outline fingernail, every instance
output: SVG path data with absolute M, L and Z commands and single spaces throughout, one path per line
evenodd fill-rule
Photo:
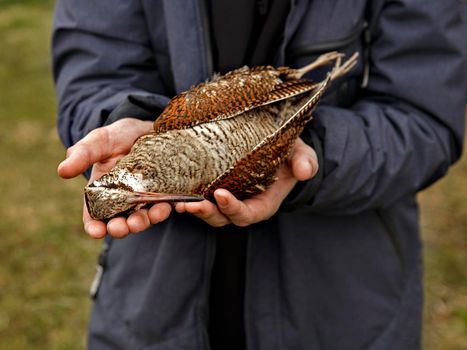
M 222 196 L 216 198 L 217 200 L 217 204 L 221 207 L 226 207 L 228 205 L 228 201 L 227 198 L 226 198 Z
M 69 157 L 66 158 L 60 162 L 59 167 L 63 167 L 65 163 L 67 163 L 69 161 Z
M 308 159 L 308 161 L 301 163 L 302 169 L 303 174 L 307 174 L 307 176 L 310 176 L 312 172 L 313 167 L 310 159 Z

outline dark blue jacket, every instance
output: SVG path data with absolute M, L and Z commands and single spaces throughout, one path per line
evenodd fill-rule
M 467 93 L 467 54 L 466 3 L 458 0 L 429 1 L 421 0 L 291 0 L 291 9 L 276 60 L 276 65 L 303 66 L 324 51 L 337 50 L 350 54 L 358 50 L 363 59 L 346 79 L 335 85 L 317 109 L 306 133 L 318 135 L 322 145 L 321 174 L 315 179 L 299 184 L 276 215 L 271 220 L 237 230 L 249 232 L 245 315 L 249 350 L 413 350 L 419 348 L 422 301 L 421 260 L 416 193 L 442 176 L 461 153 L 464 125 L 464 111 Z M 206 15 L 200 0 L 159 0 L 121 1 L 60 0 L 57 6 L 53 39 L 54 71 L 59 99 L 59 131 L 65 145 L 70 146 L 91 130 L 104 124 L 115 107 L 130 95 L 148 97 L 162 109 L 170 96 L 206 79 L 213 73 Z M 214 237 L 219 231 L 188 215 L 174 214 L 169 220 L 145 232 L 113 243 L 106 261 L 106 268 L 91 320 L 90 347 L 98 349 L 206 349 L 206 320 L 210 270 L 215 250 Z

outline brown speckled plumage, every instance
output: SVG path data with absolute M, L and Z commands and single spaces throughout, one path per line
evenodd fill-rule
M 311 118 L 311 113 L 332 79 L 343 75 L 356 63 L 357 55 L 352 56 L 346 63 L 341 64 L 342 55 L 333 52 L 322 56 L 318 60 L 304 68 L 296 70 L 285 67 L 275 68 L 269 66 L 249 68 L 245 67 L 214 78 L 174 97 L 154 123 L 154 132 L 138 139 L 129 154 L 121 159 L 111 171 L 85 188 L 86 201 L 91 216 L 96 219 L 105 219 L 135 210 L 149 203 L 164 201 L 182 201 L 212 199 L 216 188 L 226 188 L 242 200 L 262 191 L 274 181 L 276 170 L 286 159 L 295 141 L 305 125 Z M 334 67 L 325 80 L 315 83 L 301 78 L 304 73 L 319 66 L 334 62 Z

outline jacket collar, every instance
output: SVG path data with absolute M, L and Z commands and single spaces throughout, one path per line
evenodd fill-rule
M 305 14 L 311 0 L 290 0 L 291 4 L 290 11 L 286 21 L 284 35 L 278 52 L 276 64 L 279 66 L 286 65 L 286 50 L 288 45 L 292 39 L 301 22 L 302 19 Z
M 212 67 L 212 55 L 208 20 L 205 6 L 205 0 L 163 0 L 171 64 L 174 83 L 176 92 L 178 93 L 186 90 L 192 86 L 205 80 L 211 76 L 213 72 Z M 291 0 L 291 9 L 287 19 L 284 37 L 277 56 L 277 65 L 285 65 L 285 49 L 296 31 L 310 0 Z
M 175 89 L 177 93 L 187 90 L 191 86 L 204 80 L 212 74 L 210 68 L 211 56 L 209 39 L 209 26 L 204 23 L 206 19 L 203 14 L 203 10 L 200 3 L 204 0 L 163 0 L 170 58 Z

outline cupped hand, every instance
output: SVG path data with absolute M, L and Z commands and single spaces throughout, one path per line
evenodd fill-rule
M 66 159 L 59 164 L 57 171 L 60 176 L 66 179 L 72 178 L 81 174 L 93 165 L 90 181 L 91 182 L 103 175 L 113 168 L 118 160 L 129 152 L 137 138 L 152 131 L 152 122 L 129 118 L 124 118 L 108 126 L 95 129 L 81 140 L 67 150 Z M 83 218 L 84 228 L 87 234 L 95 238 L 102 238 L 108 233 L 113 236 L 119 238 L 126 236 L 130 233 L 135 233 L 143 231 L 151 225 L 164 220 L 170 215 L 172 208 L 167 202 L 154 205 L 149 209 L 138 210 L 127 217 L 116 217 L 106 222 L 92 219 L 84 203 L 83 210 Z
M 214 196 L 218 205 L 206 200 L 201 202 L 183 203 L 177 203 L 175 208 L 178 213 L 186 212 L 190 213 L 200 218 L 212 226 L 219 227 L 232 223 L 238 226 L 247 226 L 270 218 L 276 213 L 283 201 L 293 188 L 297 182 L 307 180 L 315 176 L 318 170 L 318 164 L 316 152 L 299 138 L 295 144 L 292 153 L 288 161 L 278 169 L 276 176 L 278 179 L 269 187 L 264 192 L 243 201 L 238 200 L 228 191 L 224 189 L 219 189 L 215 191 Z

